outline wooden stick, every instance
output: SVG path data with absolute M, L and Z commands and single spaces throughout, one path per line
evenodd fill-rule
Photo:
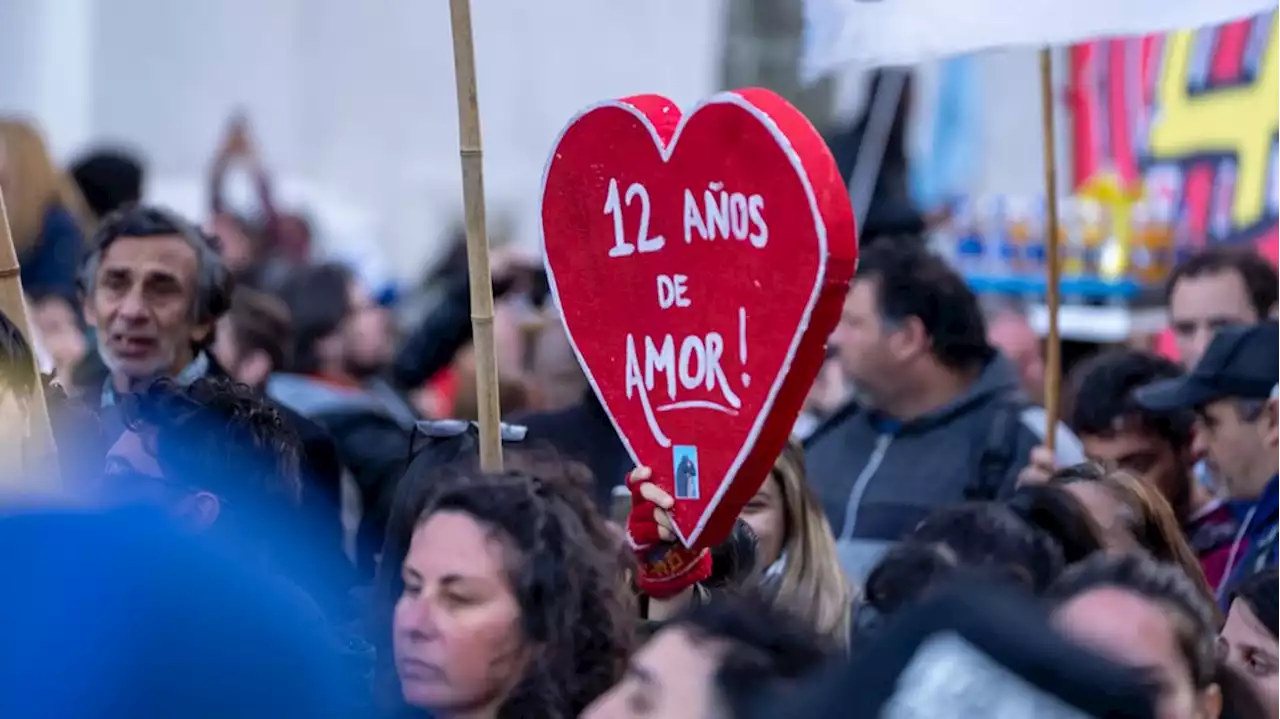
M 459 121 L 460 153 L 469 271 L 471 313 L 476 369 L 477 401 L 480 436 L 480 463 L 482 471 L 495 472 L 502 470 L 499 393 L 493 322 L 494 311 L 487 239 L 480 122 L 477 97 L 475 61 L 469 0 L 450 0 L 451 24 Z
M 1058 206 L 1055 111 L 1052 49 L 1045 48 L 1040 51 L 1041 96 L 1043 131 L 1044 177 L 1046 200 L 1046 304 L 1048 323 L 1045 353 L 1045 397 L 1046 423 L 1045 446 L 1052 451 L 1056 445 L 1056 429 L 1060 411 L 1061 369 L 1061 346 L 1059 332 L 1059 293 L 1061 257 Z
M 35 355 L 33 326 L 29 315 L 19 274 L 20 268 L 9 224 L 2 191 L 0 193 L 0 309 L 19 329 L 32 349 L 32 369 L 35 379 L 35 389 L 25 405 L 30 434 L 25 443 L 23 460 L 24 480 L 30 480 L 30 472 L 50 473 L 47 479 L 58 479 L 58 458 L 38 361 Z M 9 431 L 1 427 L 0 431 Z

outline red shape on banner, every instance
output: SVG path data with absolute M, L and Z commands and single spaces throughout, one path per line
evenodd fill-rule
M 737 515 L 769 474 L 824 358 L 825 341 L 837 322 L 857 258 L 855 226 L 845 184 L 822 138 L 799 111 L 771 91 L 751 89 L 713 96 L 684 117 L 672 101 L 652 94 L 593 105 L 573 119 L 558 138 L 544 176 L 541 205 L 544 256 L 550 283 L 578 359 L 635 463 L 652 468 L 654 481 L 677 499 L 672 518 L 683 543 L 690 547 L 713 546 L 727 536 Z

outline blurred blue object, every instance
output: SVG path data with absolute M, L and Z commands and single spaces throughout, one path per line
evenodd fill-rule
M 941 61 L 935 111 L 932 121 L 932 133 L 921 150 L 910 157 L 910 186 L 916 205 L 926 212 L 943 209 L 971 191 L 982 147 L 982 96 L 979 82 L 976 55 L 964 55 Z
M 1060 294 L 1090 299 L 1134 300 L 1142 293 L 1143 287 L 1133 280 L 1125 279 L 1110 281 L 1089 277 L 1060 279 Z M 1047 280 L 1042 276 L 1015 275 L 1011 276 L 990 276 L 975 274 L 965 276 L 966 281 L 974 292 L 980 294 L 1005 294 L 1017 296 L 1043 296 L 1047 289 Z
M 100 513 L 60 510 L 14 514 L 0 518 L 0 702 L 0 715 L 7 718 L 114 719 L 157 717 L 367 717 L 364 680 L 352 672 L 324 624 L 297 589 L 199 537 L 186 535 L 154 513 L 132 509 Z
M 383 307 L 393 307 L 398 303 L 401 294 L 398 287 L 394 284 L 388 283 L 380 287 L 374 289 L 373 299 L 376 304 Z

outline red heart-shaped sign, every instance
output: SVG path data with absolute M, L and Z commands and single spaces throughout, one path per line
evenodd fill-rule
M 676 498 L 673 521 L 685 546 L 710 546 L 722 540 L 772 468 L 824 358 L 826 339 L 837 321 L 856 261 L 855 227 L 846 187 L 822 138 L 798 110 L 770 91 L 752 89 L 713 96 L 685 117 L 668 99 L 650 94 L 596 105 L 575 116 L 558 138 L 544 176 L 541 204 L 544 256 L 551 287 L 579 360 L 635 463 L 651 467 L 656 482 Z

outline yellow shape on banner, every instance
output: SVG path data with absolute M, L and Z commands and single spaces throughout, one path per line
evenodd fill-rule
M 1128 269 L 1133 239 L 1133 207 L 1143 198 L 1143 189 L 1139 183 L 1123 184 L 1116 172 L 1104 172 L 1095 175 L 1083 184 L 1078 193 L 1081 197 L 1092 200 L 1108 210 L 1111 228 L 1111 235 L 1114 241 L 1105 244 L 1098 257 L 1098 274 L 1105 279 L 1112 280 L 1121 277 Z
M 1175 159 L 1208 153 L 1227 153 L 1236 157 L 1237 171 L 1232 217 L 1237 228 L 1251 226 L 1260 220 L 1266 210 L 1266 193 L 1271 147 L 1280 125 L 1280 61 L 1277 54 L 1277 19 L 1273 14 L 1271 28 L 1253 83 L 1207 89 L 1195 94 L 1188 91 L 1195 36 L 1193 31 L 1173 32 L 1166 38 L 1163 67 L 1157 90 L 1156 108 L 1148 139 L 1150 153 L 1159 160 Z

